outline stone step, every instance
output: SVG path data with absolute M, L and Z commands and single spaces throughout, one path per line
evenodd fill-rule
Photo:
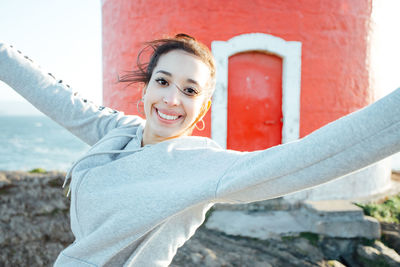
M 285 235 L 295 235 L 304 232 L 311 232 L 333 237 L 341 237 L 346 238 L 363 237 L 373 239 L 379 238 L 381 234 L 380 224 L 377 220 L 371 217 L 363 215 L 362 209 L 348 201 L 338 200 L 330 200 L 328 201 L 308 201 L 301 203 L 299 208 L 286 211 L 265 211 L 251 212 L 243 210 L 223 210 L 219 209 L 214 211 L 209 218 L 205 226 L 210 229 L 221 231 L 231 235 L 238 235 L 262 239 L 276 238 Z
M 364 217 L 363 209 L 350 202 L 345 200 L 323 200 L 321 201 L 306 201 L 302 202 L 302 207 L 311 214 L 321 219 L 346 221 L 347 220 L 351 221 L 358 220 L 362 220 Z
M 304 201 L 301 206 L 300 211 L 298 215 L 303 224 L 311 230 L 309 231 L 316 233 L 334 237 L 343 237 L 347 238 L 362 237 L 374 239 L 379 238 L 381 234 L 380 224 L 374 217 L 365 216 L 362 209 L 349 201 L 343 200 L 323 200 L 321 201 Z
M 261 239 L 280 238 L 281 235 L 295 234 L 308 231 L 308 229 L 298 222 L 291 212 L 285 211 L 253 212 L 249 212 L 238 210 L 215 210 L 208 219 L 205 225 L 207 228 L 223 232 L 230 235 L 243 236 Z

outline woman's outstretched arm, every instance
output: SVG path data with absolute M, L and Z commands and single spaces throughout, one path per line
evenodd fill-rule
M 293 142 L 273 147 L 264 151 L 248 152 L 227 152 L 232 156 L 237 158 L 230 168 L 219 181 L 216 192 L 216 198 L 218 202 L 231 202 L 235 203 L 256 201 L 268 199 L 316 186 L 358 170 L 400 151 L 400 88 L 387 96 L 372 104 L 326 125 L 303 138 Z
M 62 82 L 49 73 L 43 70 L 29 58 L 11 46 L 0 42 L 0 80 L 7 84 L 42 112 L 67 129 L 82 140 L 90 145 L 92 145 L 100 139 L 111 129 L 124 125 L 138 125 L 144 121 L 138 116 L 127 116 L 122 112 L 99 106 L 82 98 L 67 85 Z

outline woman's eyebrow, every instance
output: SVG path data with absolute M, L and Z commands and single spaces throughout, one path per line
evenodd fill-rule
M 155 73 L 162 73 L 168 76 L 172 77 L 172 74 L 169 72 L 162 70 L 160 70 Z M 199 83 L 198 82 L 194 80 L 189 78 L 188 80 L 187 78 L 187 82 L 192 83 L 198 86 L 199 86 Z
M 172 76 L 172 74 L 166 71 L 160 70 L 155 73 L 162 73 L 168 76 Z
M 199 86 L 198 82 L 192 79 L 187 79 L 187 81 L 196 85 Z

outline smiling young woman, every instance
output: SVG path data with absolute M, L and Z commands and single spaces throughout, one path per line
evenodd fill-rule
M 169 139 L 185 135 L 189 135 L 194 126 L 205 114 L 211 104 L 211 100 L 207 91 L 211 90 L 207 85 L 210 78 L 210 72 L 208 66 L 197 57 L 190 54 L 184 51 L 177 50 L 173 50 L 161 56 L 154 70 L 150 80 L 144 89 L 144 93 L 143 97 L 146 120 L 143 136 L 143 145 L 152 144 Z M 185 66 L 184 70 L 179 66 Z
M 72 165 L 66 176 L 64 186 L 71 180 L 67 196 L 71 191 L 71 228 L 76 240 L 59 254 L 54 266 L 169 266 L 178 248 L 184 244 L 204 221 L 206 212 L 216 203 L 246 203 L 274 198 L 322 184 L 367 166 L 400 150 L 400 88 L 371 105 L 331 123 L 296 141 L 254 152 L 241 152 L 223 149 L 210 138 L 190 136 L 192 130 L 210 108 L 215 82 L 215 69 L 210 50 L 186 34 L 174 37 L 150 42 L 153 53 L 148 64 L 139 64 L 137 70 L 120 77 L 122 82 L 142 82 L 144 108 L 146 119 L 99 106 L 82 98 L 68 86 L 43 70 L 12 46 L 0 43 L 0 78 L 39 109 L 91 146 L 90 150 Z
M 139 82 L 143 83 L 142 101 L 144 102 L 144 110 L 146 119 L 146 123 L 143 134 L 142 145 L 157 143 L 166 140 L 177 137 L 191 135 L 194 127 L 202 119 L 209 109 L 211 105 L 211 97 L 214 90 L 215 82 L 215 67 L 214 60 L 211 53 L 207 47 L 188 35 L 184 34 L 179 34 L 172 38 L 155 40 L 149 43 L 142 51 L 151 46 L 153 50 L 149 63 L 145 64 L 139 63 L 139 69 L 123 76 L 119 81 L 131 83 Z M 141 60 L 141 53 L 139 53 L 138 62 Z

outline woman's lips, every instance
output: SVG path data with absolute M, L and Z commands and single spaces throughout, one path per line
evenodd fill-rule
M 158 119 L 165 123 L 174 123 L 181 119 L 183 116 L 175 112 L 173 112 L 166 110 L 162 110 L 155 108 L 155 109 Z

